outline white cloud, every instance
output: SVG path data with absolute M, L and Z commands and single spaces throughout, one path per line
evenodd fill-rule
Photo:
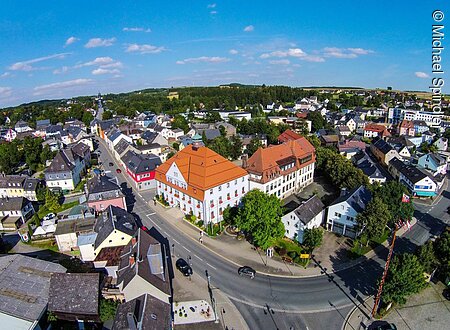
M 116 69 L 111 69 L 97 68 L 92 71 L 93 76 L 94 75 L 111 74 L 119 74 L 120 72 L 120 70 Z
M 225 57 L 209 57 L 203 56 L 201 57 L 193 58 L 189 58 L 182 60 L 176 61 L 176 64 L 199 63 L 201 62 L 206 63 L 222 63 L 230 61 L 230 59 Z
M 301 59 L 308 62 L 325 62 L 325 60 L 324 58 L 320 56 L 311 55 L 307 55 L 301 58 Z
M 302 49 L 298 48 L 291 48 L 286 51 L 274 51 L 270 53 L 265 53 L 260 56 L 260 58 L 267 59 L 265 58 L 278 57 L 289 57 L 287 56 L 294 57 L 304 57 L 307 55 Z
M 17 62 L 11 65 L 8 69 L 14 71 L 30 71 L 39 69 L 32 66 L 32 64 L 53 59 L 63 59 L 68 55 L 71 53 L 59 53 L 61 54 L 56 54 L 38 58 L 33 59 L 21 62 Z
M 11 73 L 9 72 L 4 72 L 4 73 L 0 75 L 1 78 L 5 78 L 11 76 Z
M 229 52 L 230 54 L 235 55 L 239 53 L 236 49 L 230 49 Z
M 53 72 L 53 74 L 63 74 L 68 72 L 69 68 L 70 67 L 64 66 L 59 69 L 55 69 Z
M 209 12 L 211 13 L 209 14 L 214 15 L 218 13 L 218 12 L 214 10 Z
M 93 60 L 88 62 L 77 65 L 76 68 L 88 66 L 101 65 L 106 65 L 114 62 L 114 60 L 110 57 L 98 57 Z
M 82 78 L 78 79 L 48 84 L 37 86 L 33 89 L 34 91 L 33 95 L 40 95 L 53 92 L 53 91 L 77 87 L 87 85 L 93 82 L 93 80 L 91 79 L 85 79 Z
M 246 26 L 243 30 L 245 32 L 250 32 L 254 31 L 254 26 L 252 25 L 248 25 L 250 26 Z
M 430 77 L 427 73 L 423 72 L 415 72 L 415 76 L 419 78 L 426 79 L 426 78 L 430 78 Z
M 70 45 L 78 41 L 79 39 L 80 41 L 80 39 L 73 36 L 70 37 L 66 40 L 65 45 L 66 46 Z
M 361 48 L 344 48 L 330 47 L 326 47 L 323 49 L 324 53 L 323 56 L 328 57 L 342 58 L 346 58 L 351 59 L 356 58 L 360 55 L 366 55 L 374 52 L 372 50 L 368 50 Z
M 125 27 L 121 30 L 127 32 L 141 32 L 150 33 L 151 31 L 151 29 L 150 28 L 136 27 Z
M 12 94 L 12 88 L 10 87 L 1 87 L 0 85 L 0 99 L 7 98 L 11 96 Z
M 92 38 L 86 43 L 84 47 L 87 48 L 106 47 L 111 46 L 115 43 L 116 39 L 116 38 L 113 37 L 113 38 L 104 39 L 100 38 Z
M 210 3 L 212 4 L 208 4 L 207 8 L 215 8 L 216 7 L 216 3 Z
M 153 53 L 153 54 L 162 52 L 166 50 L 163 46 L 155 46 L 147 44 L 131 44 L 127 46 L 126 52 L 134 52 L 142 54 L 148 54 Z
M 291 62 L 287 59 L 283 59 L 281 60 L 273 60 L 269 61 L 270 64 L 277 65 L 289 65 L 290 63 Z

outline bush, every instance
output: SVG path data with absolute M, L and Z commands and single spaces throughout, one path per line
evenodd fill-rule
M 278 249 L 278 254 L 281 256 L 285 256 L 287 252 L 286 248 L 283 247 Z
M 295 251 L 291 251 L 287 253 L 290 258 L 294 260 L 294 259 L 298 258 L 298 253 Z
M 203 227 L 204 223 L 204 221 L 203 220 L 200 220 L 195 224 L 199 227 Z

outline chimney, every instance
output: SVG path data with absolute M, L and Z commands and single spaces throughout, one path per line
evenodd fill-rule
M 248 156 L 247 154 L 243 154 L 241 157 L 242 164 L 241 166 L 242 168 L 246 168 L 247 166 Z
M 347 189 L 345 188 L 341 188 L 340 197 L 347 195 Z
M 132 256 L 130 256 L 129 259 L 129 266 L 132 267 L 135 263 L 135 259 L 134 255 Z
M 131 241 L 132 242 L 132 246 L 134 246 L 137 242 L 137 241 L 136 237 L 133 237 Z

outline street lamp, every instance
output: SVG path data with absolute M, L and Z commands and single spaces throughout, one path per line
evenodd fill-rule
M 172 257 L 175 257 L 175 251 L 174 253 L 175 249 L 174 251 L 175 246 L 176 245 L 172 244 L 172 251 L 173 249 Z

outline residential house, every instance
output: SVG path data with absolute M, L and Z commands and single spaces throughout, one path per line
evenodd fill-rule
M 145 155 L 138 154 L 133 151 L 129 151 L 122 157 L 122 161 L 126 170 L 126 172 L 134 182 L 136 189 L 140 191 L 150 189 L 156 187 L 155 175 L 155 171 L 157 167 L 161 165 L 161 161 L 159 157 L 151 154 Z
M 364 150 L 357 154 L 353 158 L 353 162 L 357 168 L 361 169 L 364 174 L 368 177 L 370 183 L 378 182 L 379 184 L 386 182 L 386 177 L 383 173 L 379 167 L 379 165 L 373 162 L 369 155 L 368 155 Z
M 399 159 L 396 158 L 391 161 L 389 168 L 389 171 L 398 181 L 406 186 L 413 196 L 422 197 L 433 197 L 437 195 L 437 191 L 438 187 L 437 183 L 433 180 L 432 175 L 429 175 L 412 165 L 405 164 Z
M 288 141 L 294 141 L 299 139 L 303 137 L 290 129 L 288 129 L 279 135 L 277 139 L 278 143 L 284 143 Z
M 73 190 L 81 180 L 81 176 L 82 174 L 90 163 L 90 148 L 81 142 L 68 149 L 64 149 L 60 150 L 51 163 L 50 166 L 45 169 L 44 173 L 47 186 L 51 189 Z
M 337 147 L 339 142 L 339 136 L 336 134 L 332 134 L 322 135 L 322 133 L 319 137 L 319 139 L 321 143 L 322 146 L 335 147 Z
M 315 162 L 315 150 L 312 145 L 306 138 L 302 138 L 294 141 L 289 141 L 283 144 L 279 145 L 270 146 L 266 148 L 259 148 L 248 160 L 248 162 L 244 161 L 243 167 L 247 170 L 249 174 L 250 190 L 254 189 L 258 189 L 268 194 L 275 194 L 278 198 L 283 199 L 303 189 L 313 182 Z
M 88 181 L 87 186 L 87 202 L 88 206 L 94 209 L 98 212 L 102 212 L 111 205 L 127 210 L 127 204 L 126 206 L 125 196 L 122 192 L 116 177 L 112 178 L 107 176 L 95 175 L 92 179 Z
M 10 128 L 6 129 L 1 129 L 0 132 L 0 138 L 5 140 L 7 142 L 11 142 L 15 139 L 17 138 L 17 132 L 14 130 Z
M 124 248 L 121 257 L 118 271 L 117 272 L 117 281 L 119 289 L 124 295 L 126 302 L 136 298 L 144 294 L 148 294 L 164 302 L 170 303 L 172 295 L 171 281 L 169 274 L 167 260 L 170 260 L 169 251 L 166 250 L 166 245 L 162 244 L 147 232 L 140 228 L 132 239 Z
M 42 146 L 45 147 L 47 144 L 49 147 L 51 152 L 61 150 L 64 146 L 64 144 L 58 139 L 53 138 L 49 138 L 42 142 Z
M 47 317 L 46 313 L 49 297 L 49 288 L 51 275 L 57 273 L 65 273 L 66 269 L 62 266 L 58 264 L 18 254 L 8 254 L 0 257 L 0 299 L 0 322 L 2 329 L 21 329 L 38 330 L 42 329 L 40 324 L 41 318 L 45 324 Z
M 363 211 L 372 197 L 370 191 L 365 186 L 361 186 L 349 191 L 343 189 L 339 198 L 332 202 L 327 209 L 327 230 L 348 237 L 354 238 L 360 233 L 356 221 L 357 215 Z
M 240 121 L 245 118 L 247 120 L 251 120 L 251 114 L 250 112 L 238 111 L 219 111 L 219 115 L 221 116 L 222 120 L 228 121 L 229 118 L 232 117 Z
M 242 144 L 242 155 L 247 154 L 247 149 L 253 139 L 259 140 L 260 141 L 263 148 L 267 147 L 267 136 L 264 134 L 258 134 L 248 135 L 238 134 L 238 136 L 241 140 Z
M 118 307 L 112 326 L 112 330 L 135 329 L 164 330 L 173 330 L 172 322 L 171 304 L 160 300 L 148 294 L 144 294 L 136 298 L 122 303 Z
M 356 130 L 357 127 L 356 122 L 354 118 L 349 118 L 349 119 L 344 121 L 344 125 L 348 127 L 351 132 L 357 131 Z
M 246 171 L 208 148 L 203 146 L 189 145 L 180 151 L 156 169 L 157 194 L 161 196 L 173 207 L 178 207 L 184 212 L 193 214 L 206 225 L 210 223 L 217 223 L 223 219 L 223 210 L 228 206 L 232 207 L 238 205 L 241 199 L 249 191 L 248 175 Z
M 36 123 L 36 127 L 35 134 L 36 136 L 45 137 L 46 135 L 46 128 L 51 125 L 50 119 L 45 119 L 43 120 L 37 120 Z
M 90 233 L 93 231 L 96 219 L 95 216 L 91 216 L 88 213 L 85 217 L 79 218 L 67 218 L 58 220 L 54 234 L 58 247 L 59 251 L 63 252 L 70 251 L 78 249 L 77 239 L 79 235 L 84 234 Z
M 414 125 L 415 135 L 420 135 L 426 132 L 430 129 L 426 122 L 422 120 L 414 120 L 413 123 Z
M 34 213 L 34 209 L 32 203 L 24 197 L 6 197 L 0 199 L 0 230 L 15 230 L 25 223 Z
M 17 133 L 22 133 L 34 130 L 28 125 L 28 123 L 27 122 L 20 120 L 15 124 L 14 129 Z
M 50 125 L 46 127 L 45 136 L 46 139 L 51 138 L 55 138 L 58 136 L 60 136 L 63 129 L 62 125 Z
M 373 124 L 369 124 L 365 125 L 363 132 L 364 132 L 364 137 L 369 138 L 374 138 L 378 137 L 382 139 L 391 136 L 387 129 L 384 125 L 376 124 L 371 123 Z
M 100 285 L 100 273 L 53 273 L 50 277 L 49 295 L 48 304 L 48 312 L 52 313 L 58 320 L 74 321 L 78 323 L 89 322 L 101 323 L 99 307 L 100 293 L 99 289 Z
M 149 131 L 145 131 L 141 136 L 141 139 L 144 145 L 147 144 L 152 144 L 154 143 L 159 144 L 163 146 L 168 146 L 168 140 L 162 136 L 162 135 L 157 132 L 152 132 L 148 130 Z
M 367 146 L 365 142 L 360 141 L 356 140 L 346 140 L 338 143 L 338 150 L 340 154 L 344 156 L 348 159 L 350 159 L 359 152 L 365 150 Z
M 324 211 L 324 206 L 320 199 L 315 195 L 306 201 L 305 201 L 300 205 L 293 210 L 287 213 L 282 217 L 282 221 L 284 225 L 285 229 L 285 236 L 292 239 L 296 240 L 301 243 L 303 243 L 303 236 L 305 229 L 311 229 L 320 227 L 323 221 Z
M 198 134 L 194 134 L 192 137 L 188 136 L 186 136 L 182 138 L 179 146 L 179 150 L 181 150 L 190 145 L 194 145 L 193 144 L 204 146 L 203 139 L 202 141 L 202 136 Z
M 0 198 L 11 197 L 25 197 L 31 201 L 37 201 L 37 191 L 40 186 L 41 188 L 43 184 L 42 180 L 19 175 L 8 175 L 0 174 Z
M 380 139 L 370 145 L 370 149 L 372 153 L 382 165 L 387 166 L 389 165 L 389 161 L 395 157 L 400 158 L 401 158 L 396 150 L 389 144 L 385 141 Z
M 438 151 L 447 151 L 448 147 L 448 139 L 443 137 L 438 138 L 433 144 L 437 147 Z
M 135 148 L 130 142 L 124 139 L 121 139 L 114 147 L 114 149 L 113 154 L 116 159 L 116 160 L 120 161 L 123 156 L 126 152 L 130 150 L 134 150 Z
M 350 136 L 352 132 L 348 126 L 346 125 L 337 125 L 336 128 L 339 136 L 342 137 L 346 137 Z
M 432 153 L 428 153 L 423 155 L 418 158 L 418 167 L 420 167 L 429 171 L 434 175 L 441 174 L 446 175 L 447 171 L 447 162 L 445 158 L 437 154 Z
M 398 127 L 398 133 L 401 137 L 403 135 L 410 136 L 415 136 L 415 126 L 413 121 L 407 120 L 402 120 Z
M 135 216 L 120 208 L 113 206 L 109 206 L 97 219 L 94 228 L 94 232 L 78 235 L 77 244 L 81 253 L 81 257 L 83 261 L 93 261 L 103 248 L 118 246 L 126 246 L 136 232 L 137 228 Z

